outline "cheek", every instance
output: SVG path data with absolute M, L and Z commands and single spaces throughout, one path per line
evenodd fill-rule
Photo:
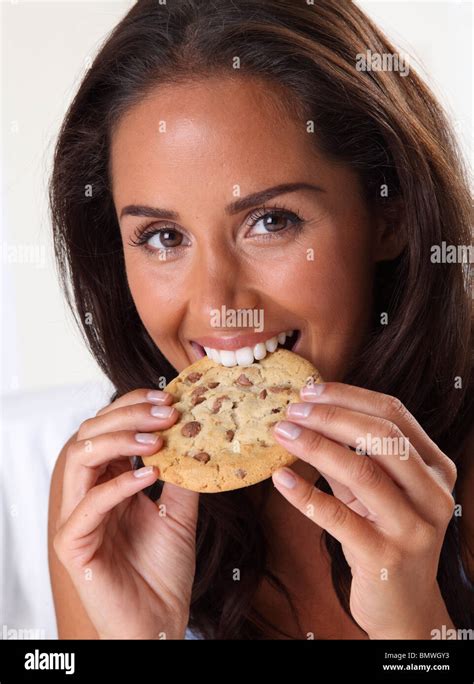
M 313 303 L 313 319 L 324 332 L 328 341 L 332 340 L 336 345 L 354 341 L 362 336 L 369 322 L 372 308 L 372 265 L 356 258 L 355 255 L 348 255 L 346 260 L 343 254 L 328 257 L 311 280 L 310 297 Z
M 320 230 L 316 239 L 312 239 L 312 244 L 300 245 L 305 248 L 294 253 L 280 269 L 272 274 L 274 284 L 273 291 L 278 293 L 278 303 L 306 323 L 307 334 L 303 339 L 302 353 L 312 360 L 327 379 L 339 380 L 343 378 L 355 350 L 362 344 L 371 319 L 372 305 L 373 264 L 371 256 L 370 237 L 362 224 L 346 231 L 336 225 Z
M 165 338 L 171 335 L 179 326 L 182 313 L 180 309 L 184 300 L 175 278 L 163 277 L 163 270 L 152 263 L 149 258 L 142 255 L 138 257 L 125 254 L 125 262 L 128 285 L 139 316 L 145 328 L 155 342 L 160 338 Z
M 323 323 L 337 320 L 341 324 L 345 319 L 349 322 L 358 319 L 370 309 L 373 275 L 373 263 L 371 255 L 370 234 L 365 225 L 342 226 L 326 224 L 314 231 L 313 235 L 299 242 L 295 249 L 289 249 L 284 260 L 279 261 L 278 268 L 271 267 L 266 268 L 264 261 L 261 265 L 261 274 L 270 290 L 287 309 L 292 309 L 295 313 L 299 312 L 313 322 Z

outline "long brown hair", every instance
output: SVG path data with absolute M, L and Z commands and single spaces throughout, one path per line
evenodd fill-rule
M 253 76 L 280 89 L 285 110 L 306 128 L 310 121 L 316 133 L 307 139 L 325 153 L 358 171 L 370 206 L 384 214 L 396 230 L 404 231 L 406 245 L 397 259 L 377 266 L 373 323 L 362 348 L 356 352 L 345 381 L 399 397 L 436 443 L 459 464 L 458 484 L 464 474 L 460 453 L 472 422 L 473 406 L 471 299 L 463 263 L 431 263 L 431 247 L 445 242 L 454 246 L 470 244 L 470 198 L 464 168 L 443 111 L 412 68 L 406 77 L 392 71 L 359 71 L 355 66 L 357 53 L 395 54 L 393 46 L 355 4 L 338 0 L 318 0 L 314 4 L 284 0 L 172 0 L 163 5 L 153 0 L 139 0 L 109 35 L 84 78 L 64 120 L 57 143 L 50 186 L 50 198 L 57 263 L 68 302 L 92 354 L 116 388 L 115 398 L 137 387 L 159 386 L 162 376 L 169 382 L 177 373 L 153 343 L 140 320 L 127 285 L 120 234 L 111 194 L 109 147 L 114 127 L 123 113 L 150 90 L 166 83 L 185 83 L 215 75 Z M 261 515 L 271 480 L 255 485 L 262 493 L 259 511 L 251 504 L 245 489 L 201 496 L 197 536 L 197 563 L 189 624 L 208 638 L 266 638 L 266 621 L 252 609 L 252 598 L 264 577 L 285 594 L 292 608 L 291 595 L 268 567 L 267 544 Z M 464 570 L 458 519 L 453 517 L 445 538 L 438 572 L 439 585 L 454 623 L 463 629 L 474 626 L 468 598 L 472 588 Z M 323 535 L 331 555 L 333 584 L 347 613 L 351 574 L 338 542 L 327 534 Z M 232 569 L 241 569 L 241 582 L 233 582 Z M 331 491 L 323 477 L 316 486 Z M 388 325 L 381 325 L 381 312 L 388 314 Z

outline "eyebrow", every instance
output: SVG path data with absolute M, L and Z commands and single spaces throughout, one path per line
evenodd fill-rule
M 303 190 L 318 192 L 325 192 L 321 187 L 304 182 L 282 184 L 251 194 L 243 198 L 238 199 L 228 205 L 224 211 L 229 215 L 233 215 L 262 203 L 266 202 L 277 196 Z M 179 220 L 181 216 L 176 212 L 171 210 L 143 205 L 127 205 L 121 210 L 120 219 L 126 215 L 135 216 L 142 216 L 170 220 Z

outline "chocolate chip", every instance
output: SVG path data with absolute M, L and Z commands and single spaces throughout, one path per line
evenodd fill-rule
M 220 409 L 224 400 L 229 399 L 228 395 L 223 395 L 215 399 L 211 412 L 214 414 L 217 413 Z
M 192 372 L 187 376 L 187 380 L 189 380 L 189 382 L 194 383 L 198 381 L 202 376 L 202 374 L 197 372 Z
M 195 388 L 191 393 L 191 404 L 194 406 L 205 401 L 205 397 L 201 396 L 209 389 L 205 386 L 203 385 Z
M 241 479 L 245 478 L 246 474 L 247 474 L 245 470 L 241 469 L 239 469 L 235 471 L 235 475 L 239 478 Z
M 192 397 L 203 394 L 204 393 L 207 391 L 208 391 L 208 387 L 204 385 L 201 385 L 197 387 L 191 392 L 191 395 Z
M 273 413 L 277 413 L 281 411 L 281 409 L 279 408 L 274 408 L 270 411 Z
M 199 461 L 203 463 L 207 463 L 210 459 L 210 457 L 208 453 L 204 452 L 199 452 L 193 456 L 194 459 Z
M 258 396 L 259 396 L 260 399 L 265 399 L 267 396 L 267 391 L 266 389 L 262 389 Z
M 233 440 L 234 434 L 235 434 L 233 430 L 227 430 L 226 433 L 226 437 L 227 441 L 231 442 Z
M 192 421 L 187 423 L 183 426 L 181 430 L 181 434 L 186 437 L 194 437 L 200 432 L 201 428 L 201 423 L 197 421 Z
M 253 386 L 253 382 L 251 382 L 249 378 L 244 374 L 242 373 L 239 377 L 235 382 L 235 384 L 238 384 L 242 386 Z
M 213 389 L 217 387 L 220 383 L 218 382 L 210 382 L 209 384 L 208 382 L 209 388 Z

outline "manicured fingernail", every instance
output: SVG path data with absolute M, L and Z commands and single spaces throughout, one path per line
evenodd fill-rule
M 319 397 L 323 392 L 326 386 L 322 383 L 320 384 L 316 383 L 312 385 L 306 385 L 301 388 L 300 393 L 303 399 L 306 398 L 310 399 L 312 398 Z
M 158 434 L 152 433 L 136 433 L 135 436 L 135 440 L 140 443 L 145 444 L 153 444 L 157 442 L 158 438 Z
M 147 466 L 133 471 L 133 475 L 137 478 L 141 478 L 148 477 L 154 472 L 154 470 L 153 466 Z
M 169 393 L 158 390 L 151 390 L 147 393 L 146 397 L 148 401 L 161 403 L 165 402 L 170 395 L 169 394 Z
M 311 412 L 313 407 L 307 403 L 290 403 L 287 407 L 286 411 L 288 416 L 297 417 L 304 417 L 302 418 L 308 417 Z
M 283 487 L 291 489 L 295 487 L 296 483 L 296 479 L 291 470 L 283 468 L 276 471 L 273 475 L 274 480 L 279 484 L 281 484 Z
M 275 428 L 274 428 L 277 433 L 286 438 L 293 440 L 299 437 L 302 431 L 302 428 L 295 424 L 287 421 L 280 421 L 276 423 Z
M 163 406 L 153 406 L 150 411 L 152 416 L 163 419 L 168 418 L 170 417 L 173 412 L 174 408 L 173 407 Z

